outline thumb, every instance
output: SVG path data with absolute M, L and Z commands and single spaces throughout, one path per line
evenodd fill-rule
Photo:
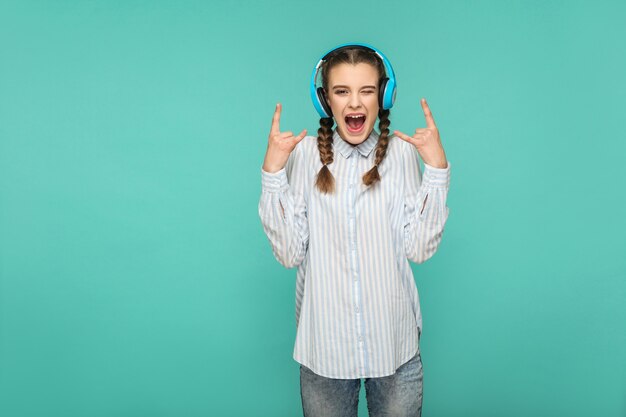
M 300 142 L 306 135 L 306 129 L 303 129 L 303 130 L 295 139 L 296 144 Z

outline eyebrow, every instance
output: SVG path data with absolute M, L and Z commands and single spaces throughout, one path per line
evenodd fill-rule
M 341 88 L 351 89 L 350 88 L 350 87 L 343 85 L 336 85 L 332 87 L 332 89 Z M 375 90 L 376 86 L 374 85 L 369 85 L 361 87 L 361 89 L 366 88 L 374 88 Z

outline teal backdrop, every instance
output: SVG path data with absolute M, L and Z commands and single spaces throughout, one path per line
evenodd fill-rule
M 275 103 L 283 103 L 282 129 L 316 133 L 319 122 L 308 93 L 310 72 L 322 53 L 342 42 L 357 41 L 373 44 L 390 58 L 398 79 L 397 101 L 391 112 L 391 128 L 409 132 L 426 125 L 418 99 L 427 97 L 451 165 L 450 215 L 439 251 L 427 262 L 413 267 L 423 309 L 422 355 L 424 370 L 423 417 L 626 416 L 626 228 L 625 215 L 626 5 L 623 1 L 261 1 L 31 1 L 1 1 L 0 6 L 0 416 L 13 417 L 301 416 L 299 369 L 292 357 L 295 334 L 295 270 L 284 269 L 274 258 L 257 214 L 261 169 Z M 361 390 L 359 416 L 367 416 L 365 393 Z

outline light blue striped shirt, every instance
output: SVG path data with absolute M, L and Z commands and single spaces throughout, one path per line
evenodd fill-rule
M 389 376 L 418 352 L 422 321 L 418 292 L 409 262 L 421 263 L 432 257 L 438 248 L 449 212 L 446 202 L 449 185 L 450 167 L 439 169 L 425 164 L 422 176 L 416 147 L 391 135 L 385 159 L 379 167 L 381 182 L 369 188 L 363 184 L 362 177 L 373 165 L 379 133 L 374 129 L 365 141 L 355 147 L 343 140 L 335 129 L 333 133 L 334 162 L 328 166 L 335 179 L 335 193 L 321 194 L 314 185 L 316 176 L 322 166 L 315 136 L 307 136 L 296 146 L 284 168 L 274 174 L 261 170 L 262 190 L 259 205 L 259 215 L 276 259 L 287 268 L 298 267 L 296 277 L 296 337 L 293 358 L 319 375 L 331 378 L 350 379 Z

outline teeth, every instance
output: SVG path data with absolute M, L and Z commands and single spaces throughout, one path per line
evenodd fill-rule
M 365 116 L 363 115 L 348 115 L 347 117 L 356 118 L 360 118 Z

